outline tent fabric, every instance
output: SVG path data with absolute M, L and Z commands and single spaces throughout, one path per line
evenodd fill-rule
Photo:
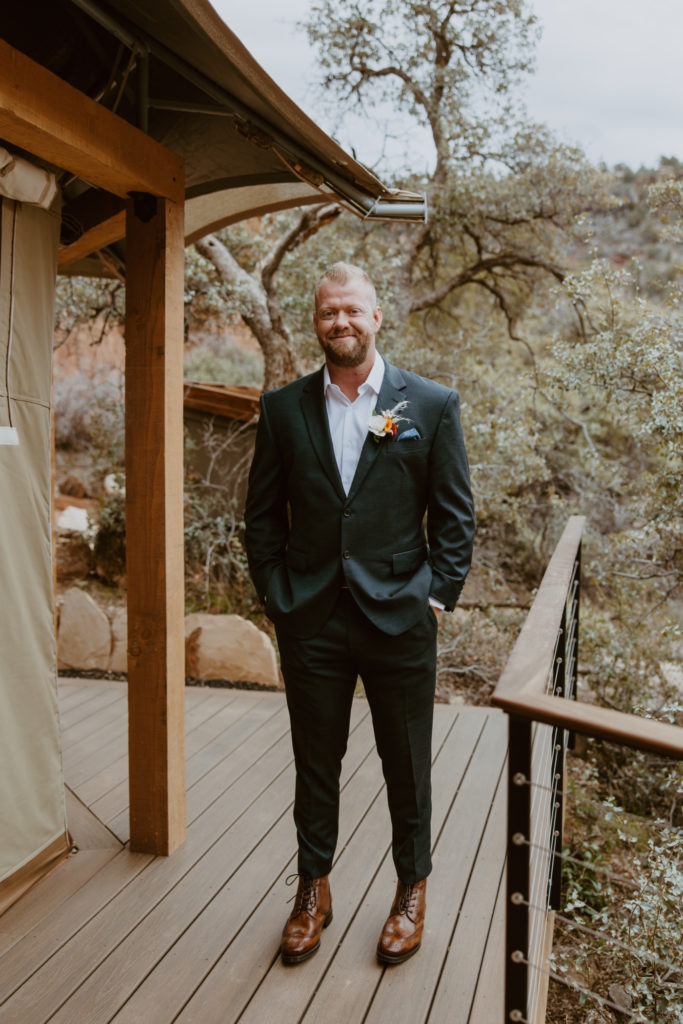
M 52 568 L 51 495 L 51 373 L 56 256 L 59 230 L 59 201 L 48 211 L 3 197 L 0 242 L 0 425 L 14 431 L 18 443 L 0 446 L 0 478 L 3 484 L 0 505 L 1 576 L 3 600 L 0 631 L 0 906 L 12 879 L 35 880 L 35 867 L 68 851 L 56 685 L 57 675 Z
M 55 198 L 58 188 L 55 174 L 34 165 L 22 158 L 10 153 L 0 146 L 0 194 L 12 199 L 37 205 L 46 210 L 50 208 Z

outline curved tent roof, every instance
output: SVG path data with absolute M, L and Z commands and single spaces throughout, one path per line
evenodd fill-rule
M 262 69 L 206 0 L 63 0 L 46 5 L 39 0 L 23 0 L 3 12 L 0 31 L 5 41 L 183 157 L 186 170 L 186 242 L 246 216 L 334 199 L 365 217 L 421 221 L 426 214 L 422 196 L 387 187 L 367 168 L 352 158 L 309 119 Z M 109 264 L 124 261 L 122 199 L 95 188 L 79 178 L 61 181 L 65 198 L 63 244 L 59 267 L 74 272 L 103 272 L 102 262 L 87 255 L 95 249 L 106 249 Z

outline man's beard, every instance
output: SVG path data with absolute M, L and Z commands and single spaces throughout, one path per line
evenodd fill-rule
M 328 338 L 324 340 L 319 336 L 319 342 L 329 362 L 338 367 L 355 367 L 364 363 L 368 355 L 373 338 L 372 334 L 356 334 L 353 338 L 351 345 L 349 338 L 344 338 L 344 344 L 342 348 L 334 344 L 342 339 Z

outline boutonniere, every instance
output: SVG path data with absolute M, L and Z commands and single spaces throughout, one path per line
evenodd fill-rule
M 408 401 L 402 401 L 389 410 L 385 410 L 379 413 L 375 412 L 370 418 L 369 427 L 369 432 L 373 435 L 373 439 L 378 443 L 383 437 L 390 436 L 395 437 L 397 433 L 397 424 L 408 419 L 408 418 L 399 414 L 409 403 Z

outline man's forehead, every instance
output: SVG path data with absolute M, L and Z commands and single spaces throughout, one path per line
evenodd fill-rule
M 374 290 L 363 278 L 351 279 L 344 283 L 324 280 L 318 289 L 316 297 L 316 306 L 353 302 L 374 308 L 376 301 Z

